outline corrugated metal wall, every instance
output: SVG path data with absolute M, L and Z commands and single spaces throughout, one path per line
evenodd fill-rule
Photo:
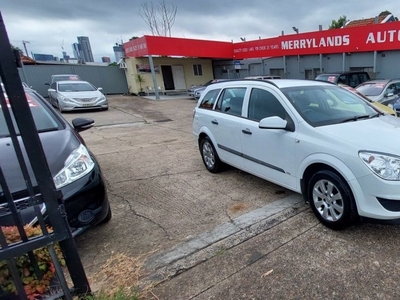
M 47 97 L 48 93 L 47 92 L 48 86 L 43 84 L 46 82 L 50 82 L 51 75 L 58 74 L 78 74 L 82 79 L 91 83 L 97 87 L 101 87 L 103 88 L 102 92 L 106 94 L 123 94 L 128 93 L 128 87 L 125 74 L 125 70 L 118 67 L 110 66 L 99 66 L 77 65 L 26 65 L 19 69 L 20 79 L 25 82 L 43 96 Z

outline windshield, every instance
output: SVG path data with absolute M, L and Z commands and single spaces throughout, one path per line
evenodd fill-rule
M 71 92 L 90 91 L 94 91 L 96 90 L 91 84 L 83 82 L 70 82 L 68 83 L 59 83 L 58 86 L 58 91 L 63 92 Z
M 292 104 L 299 114 L 303 117 L 306 122 L 315 127 L 320 126 L 336 124 L 351 120 L 357 120 L 377 116 L 378 112 L 373 107 L 356 95 L 338 86 L 309 86 L 305 87 L 299 87 L 283 88 L 282 91 Z
M 358 87 L 357 86 L 357 90 L 366 96 L 377 96 L 382 93 L 383 90 L 386 85 L 385 83 L 366 83 L 368 84 L 364 84 Z
M 57 130 L 63 128 L 62 125 L 46 105 L 43 104 L 36 93 L 29 91 L 25 91 L 27 100 L 38 132 L 41 132 Z M 9 136 L 9 130 L 6 123 L 3 110 L 0 105 L 0 138 L 7 137 Z M 12 111 L 10 110 L 12 120 L 17 134 L 19 134 L 19 130 L 14 118 Z M 5 94 L 6 102 L 9 103 L 8 97 Z M 6 106 L 10 109 L 10 105 Z

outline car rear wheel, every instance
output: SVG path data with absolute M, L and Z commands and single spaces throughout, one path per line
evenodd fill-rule
M 200 151 L 202 156 L 203 162 L 208 171 L 212 172 L 213 173 L 217 173 L 221 171 L 221 167 L 222 163 L 219 158 L 214 146 L 208 136 L 206 136 L 201 140 L 200 145 Z
M 309 181 L 308 186 L 308 197 L 312 210 L 321 223 L 334 230 L 342 230 L 353 224 L 357 216 L 356 206 L 352 192 L 344 179 L 334 172 L 327 170 L 322 170 L 313 175 Z

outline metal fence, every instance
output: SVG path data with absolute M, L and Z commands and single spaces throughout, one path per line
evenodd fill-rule
M 50 297 L 55 298 L 62 297 L 66 299 L 72 299 L 73 295 L 79 295 L 90 293 L 90 287 L 73 238 L 67 219 L 61 193 L 56 190 L 35 125 L 28 102 L 25 95 L 15 62 L 1 13 L 0 14 L 0 73 L 2 85 L 0 85 L 0 103 L 1 111 L 8 129 L 9 137 L 2 137 L 7 140 L 2 146 L 13 148 L 19 164 L 14 167 L 21 171 L 26 187 L 26 194 L 22 202 L 17 200 L 17 195 L 12 193 L 0 164 L 0 198 L 2 202 L 0 209 L 0 218 L 12 218 L 14 226 L 0 228 L 0 267 L 7 267 L 7 273 L 11 275 L 13 287 L 16 291 L 11 294 L 0 288 L 0 299 L 28 299 L 29 292 L 25 283 L 22 278 L 26 270 L 21 271 L 16 262 L 23 256 L 28 260 L 30 268 L 26 271 L 33 272 L 39 282 L 44 278 L 43 266 L 39 264 L 39 257 L 36 253 L 36 249 L 47 249 L 59 288 Z M 42 233 L 35 237 L 30 237 L 22 222 L 21 211 L 27 207 L 31 208 L 36 215 L 38 226 Z M 73 287 L 68 286 L 62 267 L 55 250 L 57 246 L 61 249 L 69 275 L 72 281 Z M 20 236 L 20 241 L 11 241 L 6 232 L 11 228 L 15 229 L 15 233 Z M 45 221 L 41 211 L 44 203 L 49 222 Z M 0 277 L 2 286 L 5 280 L 4 273 Z M 48 223 L 52 226 L 52 231 L 47 227 Z M 32 168 L 33 174 L 27 170 Z M 14 118 L 14 123 L 11 112 Z
M 26 83 L 34 89 L 41 95 L 45 97 L 49 96 L 47 91 L 49 87 L 43 84 L 50 83 L 51 75 L 60 74 L 77 74 L 82 80 L 90 82 L 97 87 L 103 87 L 102 93 L 107 94 L 124 94 L 128 93 L 128 86 L 125 74 L 125 70 L 116 66 L 102 66 L 80 65 L 74 65 L 25 65 L 21 68 L 19 68 L 19 73 L 21 80 Z

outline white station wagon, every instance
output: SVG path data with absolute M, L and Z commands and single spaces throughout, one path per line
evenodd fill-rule
M 337 230 L 346 228 L 354 222 L 359 216 L 372 219 L 389 220 L 400 219 L 400 118 L 386 115 L 354 94 L 334 84 L 307 80 L 281 80 L 234 80 L 209 85 L 200 98 L 194 111 L 193 132 L 198 139 L 200 152 L 206 168 L 213 173 L 219 172 L 223 163 L 227 164 L 302 194 L 319 220 L 328 227 Z

